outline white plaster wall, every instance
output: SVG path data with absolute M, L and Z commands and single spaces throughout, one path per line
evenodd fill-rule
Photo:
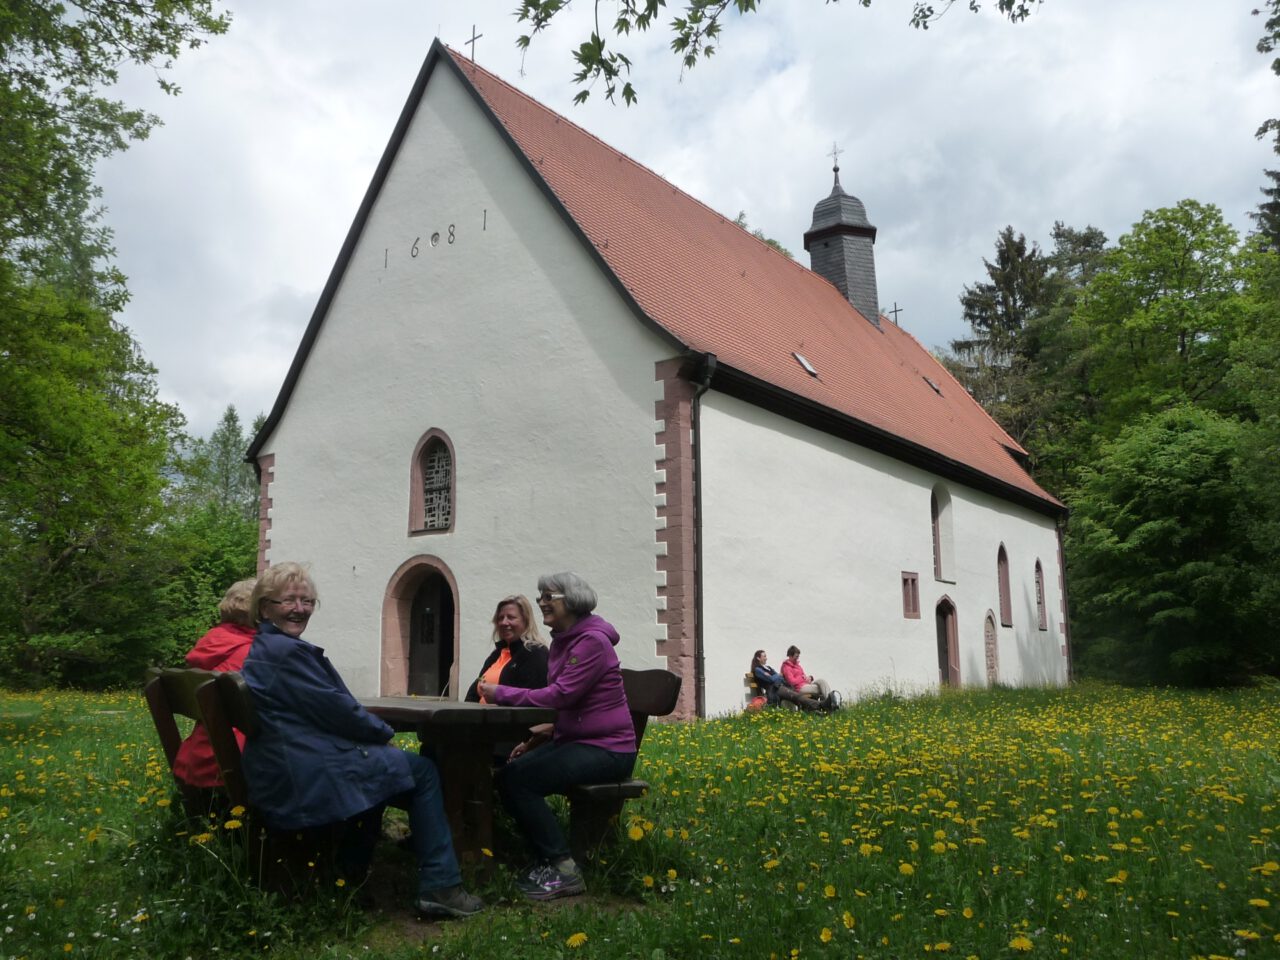
M 930 494 L 940 479 L 922 470 L 789 421 L 738 400 L 711 391 L 702 398 L 699 439 L 702 492 L 703 637 L 706 660 L 706 702 L 709 715 L 742 709 L 743 678 L 755 649 L 764 648 L 777 668 L 791 643 L 801 648 L 801 664 L 851 697 L 889 688 L 903 692 L 921 692 L 939 687 L 935 605 L 945 595 L 956 604 L 962 684 L 986 684 L 982 624 L 989 608 L 999 614 L 996 557 L 1000 541 L 1007 547 L 1014 608 L 1014 626 L 998 630 L 1000 681 L 1012 684 L 1066 682 L 1055 524 L 1050 518 L 954 483 L 945 484 L 951 496 L 955 563 L 952 578 L 944 583 L 933 578 Z M 919 573 L 921 618 L 904 618 L 900 578 L 904 570 Z M 1044 570 L 1049 630 L 1037 629 L 1033 564 L 1038 556 Z
M 496 599 L 512 593 L 534 594 L 538 574 L 568 569 L 581 573 L 600 593 L 599 613 L 620 629 L 622 662 L 639 668 L 664 664 L 656 654 L 654 446 L 654 363 L 674 350 L 632 315 L 449 69 L 435 71 L 280 423 L 262 452 L 276 454 L 269 561 L 310 560 L 322 602 L 306 637 L 322 645 L 358 696 L 378 693 L 382 601 L 390 576 L 411 556 L 431 553 L 444 561 L 457 579 L 460 620 L 459 677 L 467 683 L 491 647 L 489 619 Z M 456 456 L 455 530 L 444 534 L 408 536 L 409 463 L 417 440 L 433 426 L 449 434 Z

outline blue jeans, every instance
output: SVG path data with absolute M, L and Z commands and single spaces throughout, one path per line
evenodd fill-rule
M 532 750 L 505 765 L 495 773 L 497 787 L 505 809 L 510 813 L 538 859 L 548 862 L 555 862 L 569 855 L 568 843 L 557 819 L 546 800 L 548 795 L 563 794 L 576 785 L 610 782 L 630 777 L 637 753 L 619 753 L 579 743 L 552 743 Z
M 437 766 L 428 758 L 406 752 L 414 782 L 412 790 L 390 798 L 387 803 L 408 811 L 411 835 L 410 842 L 418 867 L 418 893 L 422 894 L 459 884 L 461 876 L 452 843 L 450 828 L 444 809 Z M 380 834 L 384 803 L 349 819 L 338 857 L 339 866 L 347 875 L 359 878 L 366 871 Z

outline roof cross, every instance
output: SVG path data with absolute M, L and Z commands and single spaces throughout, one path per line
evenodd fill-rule
M 893 309 L 885 311 L 886 313 L 891 315 L 893 320 L 894 324 L 900 326 L 898 319 L 898 315 L 901 311 L 901 309 L 897 304 L 895 299 Z
M 838 163 L 838 157 L 843 151 L 839 150 L 838 144 L 833 142 L 833 148 L 829 154 L 833 159 L 834 168 L 837 172 L 839 168 Z
M 469 45 L 471 48 L 471 53 L 470 58 L 473 63 L 475 62 L 475 45 L 477 40 L 484 36 L 476 33 L 475 25 L 473 23 L 471 40 L 465 41 L 463 45 Z

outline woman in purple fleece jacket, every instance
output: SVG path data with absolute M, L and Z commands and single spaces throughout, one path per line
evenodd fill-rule
M 595 592 L 580 576 L 567 572 L 540 577 L 538 605 L 551 635 L 546 687 L 530 689 L 481 682 L 477 689 L 487 701 L 504 705 L 533 705 L 557 709 L 556 722 L 547 729 L 535 729 L 531 737 L 514 748 L 509 761 L 495 776 L 502 801 L 533 849 L 536 863 L 518 883 L 523 893 L 534 901 L 583 893 L 586 884 L 570 853 L 563 830 L 545 797 L 564 793 L 572 786 L 625 779 L 631 774 L 636 756 L 636 742 L 615 647 L 620 637 L 612 625 L 592 613 L 598 600 Z

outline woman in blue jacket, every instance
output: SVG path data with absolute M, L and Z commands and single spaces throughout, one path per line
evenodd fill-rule
M 355 875 L 366 870 L 379 835 L 383 809 L 389 803 L 409 811 L 412 845 L 418 864 L 417 910 L 432 916 L 468 916 L 482 909 L 482 901 L 464 890 L 444 811 L 437 767 L 428 759 L 402 750 L 389 743 L 395 731 L 382 720 L 369 714 L 353 696 L 321 649 L 300 638 L 317 604 L 316 589 L 305 567 L 291 562 L 271 566 L 257 581 L 250 604 L 259 628 L 241 671 L 253 699 L 260 731 L 246 742 L 242 758 L 251 801 L 272 829 L 291 830 L 348 821 L 338 864 Z

